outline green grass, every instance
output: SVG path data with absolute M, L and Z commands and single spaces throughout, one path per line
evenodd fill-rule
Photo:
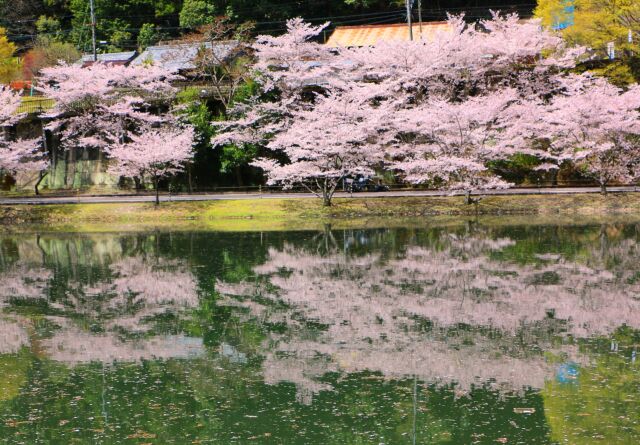
M 19 352 L 10 354 L 0 354 L 0 374 L 2 377 L 0 380 L 0 403 L 11 400 L 19 394 L 21 388 L 27 380 L 27 374 L 31 361 L 29 356 L 29 352 L 26 348 L 22 348 Z
M 232 230 L 279 230 L 297 228 L 314 228 L 329 224 L 338 227 L 351 227 L 375 224 L 391 225 L 402 224 L 409 220 L 465 220 L 470 218 L 501 219 L 517 218 L 531 223 L 558 219 L 601 220 L 612 215 L 624 215 L 626 219 L 640 217 L 640 193 L 623 193 L 604 196 L 595 194 L 504 196 L 492 196 L 484 198 L 477 207 L 465 204 L 462 197 L 353 198 L 337 198 L 332 207 L 323 207 L 318 199 L 264 199 L 191 202 L 169 202 L 156 206 L 150 203 L 36 205 L 8 205 L 0 207 L 0 220 L 5 230 L 14 230 L 27 226 L 43 226 L 50 229 L 71 230 L 103 230 L 147 228 Z

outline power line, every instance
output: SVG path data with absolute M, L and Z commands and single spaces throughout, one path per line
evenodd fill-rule
M 313 17 L 305 20 L 310 22 L 331 21 L 333 25 L 344 25 L 362 23 L 376 24 L 381 23 L 387 23 L 401 19 L 406 12 L 400 8 L 392 11 L 369 13 L 352 14 L 346 15 Z M 421 17 L 420 22 L 425 18 L 442 19 L 447 12 L 464 11 L 470 11 L 470 14 L 465 14 L 466 19 L 479 19 L 489 17 L 491 6 L 484 7 L 454 8 L 440 8 L 422 9 L 418 12 Z M 97 27 L 97 23 L 94 19 L 88 26 L 85 20 L 82 26 L 50 32 L 27 34 L 11 34 L 6 36 L 13 40 L 34 38 L 40 36 L 53 35 L 51 36 L 66 35 L 79 31 L 78 38 L 82 39 L 82 31 L 90 27 L 93 32 Z M 279 21 L 265 21 L 253 22 L 257 25 L 283 25 L 254 31 L 252 35 L 283 31 L 285 27 L 286 20 Z M 157 26 L 158 31 L 188 31 L 192 28 L 177 26 Z M 119 29 L 132 32 L 141 31 L 141 27 L 132 27 Z M 503 7 L 516 6 L 525 8 L 534 4 L 525 4 L 523 5 L 493 5 L 497 7 Z M 119 42 L 137 42 L 132 39 L 124 39 Z M 101 20 L 109 18 L 101 17 Z M 91 9 L 89 4 L 87 9 Z
M 401 16 L 401 10 L 391 12 L 364 14 L 359 14 L 336 16 L 317 17 L 308 19 L 306 21 L 318 21 L 339 18 L 348 18 L 353 17 L 353 20 L 340 20 L 335 23 L 354 23 L 380 19 L 380 18 L 397 17 Z M 35 37 L 45 35 L 52 35 L 67 34 L 79 30 L 90 28 L 91 24 L 87 25 L 85 21 L 82 26 L 61 30 L 49 32 L 43 32 L 32 34 L 13 34 L 7 35 L 7 37 L 16 38 Z M 193 29 L 189 27 L 173 26 L 158 26 L 158 30 L 190 30 Z M 281 21 L 259 22 L 255 22 L 256 25 L 275 24 L 282 24 L 282 27 L 272 29 L 277 30 L 283 29 L 287 21 L 283 20 Z M 141 27 L 132 27 L 130 28 L 120 28 L 120 30 L 129 31 L 138 31 L 142 29 Z M 260 30 L 259 32 L 264 32 L 267 30 Z

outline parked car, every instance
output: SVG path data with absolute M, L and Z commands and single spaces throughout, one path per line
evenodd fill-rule
M 361 176 L 355 178 L 349 178 L 345 179 L 345 190 L 349 192 L 378 192 L 389 191 L 389 187 L 373 180 L 372 178 Z

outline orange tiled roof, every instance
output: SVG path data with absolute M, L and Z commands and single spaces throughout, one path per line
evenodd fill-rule
M 30 80 L 14 80 L 10 82 L 10 88 L 14 90 L 27 90 L 32 88 L 32 81 Z
M 372 46 L 381 41 L 402 40 L 409 40 L 409 33 L 407 23 L 398 23 L 400 24 L 380 25 L 346 26 L 337 26 L 334 31 L 325 44 L 332 47 Z M 412 25 L 414 39 L 418 39 L 421 37 L 426 40 L 432 40 L 437 32 L 451 32 L 451 26 L 446 22 L 424 22 L 422 24 L 416 23 Z M 422 29 L 422 34 L 420 34 L 420 26 Z

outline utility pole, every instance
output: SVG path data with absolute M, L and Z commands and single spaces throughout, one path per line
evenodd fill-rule
M 96 34 L 96 22 L 95 15 L 94 0 L 90 0 L 90 9 L 91 21 L 92 39 L 93 59 L 95 63 L 97 61 L 97 57 Z
M 421 0 L 418 0 L 418 14 L 419 26 L 420 40 L 422 40 L 422 17 L 421 4 Z
M 413 40 L 412 20 L 411 18 L 412 0 L 405 0 L 407 13 L 407 21 L 409 33 L 409 40 Z

